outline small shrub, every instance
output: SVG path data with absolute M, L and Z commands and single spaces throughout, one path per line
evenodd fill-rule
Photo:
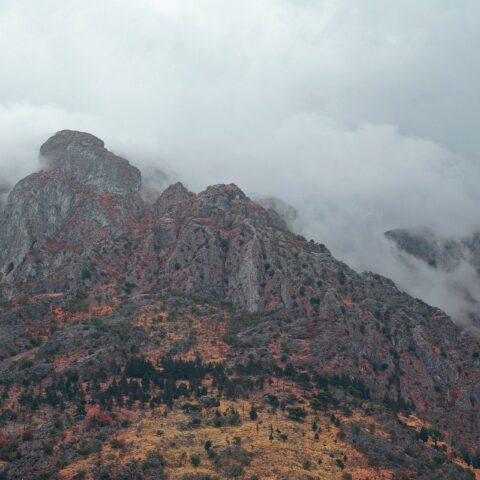
M 125 446 L 125 442 L 121 440 L 113 438 L 110 442 L 111 447 L 114 449 L 121 449 Z
M 307 415 L 307 413 L 303 408 L 299 407 L 289 407 L 287 408 L 288 416 L 289 418 L 296 421 L 303 421 L 303 420 Z
M 244 471 L 244 469 L 241 465 L 235 464 L 228 467 L 226 472 L 229 479 L 230 478 L 237 478 L 243 475 Z

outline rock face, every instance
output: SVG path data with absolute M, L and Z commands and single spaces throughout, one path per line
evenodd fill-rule
M 80 273 L 82 262 L 91 255 L 91 251 L 101 244 L 105 245 L 126 234 L 131 227 L 143 214 L 143 203 L 139 194 L 141 179 L 139 170 L 105 149 L 102 141 L 91 135 L 78 132 L 62 131 L 51 138 L 41 147 L 40 152 L 44 160 L 44 169 L 25 178 L 16 185 L 8 197 L 0 223 L 0 266 L 7 295 L 18 293 L 19 285 L 31 284 L 35 291 L 40 283 L 47 282 L 46 288 L 54 288 L 56 273 L 67 279 L 75 280 Z
M 57 172 L 87 189 L 101 194 L 115 194 L 126 196 L 138 193 L 141 185 L 141 178 L 140 171 L 136 168 L 131 166 L 128 161 L 113 154 L 104 148 L 104 142 L 90 134 L 72 131 L 61 131 L 45 142 L 40 149 L 40 154 L 44 159 L 48 170 Z
M 139 171 L 125 160 L 116 156 L 104 148 L 103 142 L 94 136 L 79 132 L 63 131 L 50 138 L 39 150 L 45 161 L 45 169 L 22 180 L 11 192 L 1 221 L 0 246 L 0 270 L 3 274 L 3 294 L 11 297 L 27 289 L 36 293 L 78 288 L 82 274 L 101 284 L 112 285 L 111 272 L 114 268 L 118 292 L 128 284 L 128 289 L 169 288 L 221 298 L 249 311 L 290 307 L 293 301 L 287 294 L 291 277 L 299 275 L 293 268 L 293 252 L 288 249 L 294 235 L 285 235 L 284 224 L 274 212 L 269 212 L 251 200 L 235 185 L 214 185 L 195 196 L 178 183 L 167 188 L 153 205 L 146 206 L 139 195 L 141 180 Z
M 146 204 L 139 195 L 141 180 L 139 170 L 107 150 L 101 140 L 88 134 L 63 130 L 51 138 L 40 149 L 45 168 L 20 181 L 10 193 L 0 221 L 0 294 L 11 300 L 21 295 L 86 301 L 88 309 L 135 309 L 135 299 L 153 294 L 166 296 L 179 291 L 184 298 L 199 298 L 245 313 L 247 319 L 257 318 L 256 323 L 235 325 L 236 341 L 250 346 L 233 350 L 237 359 L 265 358 L 274 364 L 279 345 L 286 345 L 293 368 L 330 378 L 333 374 L 368 389 L 368 395 L 398 410 L 415 410 L 417 416 L 445 432 L 455 442 L 473 453 L 480 445 L 480 343 L 454 325 L 444 313 L 399 291 L 389 279 L 370 273 L 360 275 L 332 257 L 326 247 L 289 232 L 279 216 L 249 199 L 235 184 L 212 186 L 196 195 L 178 183 L 167 188 L 153 204 Z M 432 263 L 440 261 L 428 242 L 402 237 L 402 247 Z M 5 313 L 5 342 L 13 343 L 14 336 L 27 335 L 28 329 L 12 313 Z M 456 260 L 453 253 L 445 263 Z M 57 300 L 57 312 L 64 300 Z M 148 342 L 149 337 L 144 335 L 140 341 Z

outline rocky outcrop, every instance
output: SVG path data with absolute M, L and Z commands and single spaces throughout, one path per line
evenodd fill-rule
M 92 135 L 85 133 L 65 130 L 57 133 L 44 143 L 40 149 L 40 154 L 43 158 L 47 170 L 58 172 L 66 178 L 80 185 L 84 188 L 102 194 L 114 194 L 126 196 L 138 193 L 141 186 L 141 175 L 138 169 L 130 165 L 128 161 L 115 155 L 104 148 L 104 142 Z
M 20 181 L 10 193 L 0 220 L 0 271 L 3 277 L 4 294 L 13 295 L 30 283 L 35 291 L 46 281 L 49 288 L 58 289 L 64 286 L 55 285 L 55 272 L 62 271 L 61 277 L 75 280 L 81 272 L 82 258 L 87 260 L 92 250 L 101 244 L 105 245 L 128 233 L 132 226 L 143 214 L 143 203 L 139 194 L 141 183 L 140 172 L 126 161 L 105 149 L 102 141 L 91 135 L 78 132 L 62 131 L 50 138 L 40 149 L 44 168 Z
M 0 266 L 4 296 L 11 297 L 26 290 L 36 293 L 77 289 L 96 283 L 101 294 L 103 285 L 109 285 L 109 293 L 120 295 L 126 290 L 144 291 L 153 288 L 179 290 L 223 299 L 249 311 L 266 311 L 290 307 L 293 301 L 286 292 L 286 273 L 292 273 L 293 256 L 287 245 L 300 241 L 287 230 L 283 222 L 275 212 L 267 210 L 251 200 L 235 184 L 215 185 L 196 195 L 178 183 L 167 188 L 152 205 L 145 205 L 139 195 L 141 180 L 139 171 L 125 160 L 106 150 L 101 140 L 89 134 L 62 130 L 51 138 L 40 148 L 44 169 L 21 181 L 11 192 L 2 218 Z

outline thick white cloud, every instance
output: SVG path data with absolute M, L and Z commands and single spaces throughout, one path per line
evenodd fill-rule
M 236 3 L 217 0 L 102 0 L 94 3 L 77 0 L 1 0 L 0 11 L 0 63 L 3 72 L 0 87 L 0 178 L 13 181 L 35 168 L 37 147 L 53 132 L 65 128 L 86 130 L 103 138 L 112 149 L 149 169 L 159 166 L 197 191 L 212 183 L 234 181 L 252 195 L 280 197 L 300 209 L 303 231 L 322 242 L 358 269 L 368 268 L 388 274 L 407 288 L 415 282 L 392 259 L 381 233 L 392 227 L 426 226 L 443 235 L 460 236 L 479 228 L 480 180 L 478 130 L 480 123 L 479 79 L 480 3 L 476 0 L 434 0 L 393 2 L 332 0 L 245 0 Z M 425 276 L 428 287 L 435 290 L 435 279 Z

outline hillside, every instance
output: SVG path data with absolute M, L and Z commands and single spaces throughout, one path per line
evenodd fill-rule
M 249 199 L 236 185 L 214 185 L 196 195 L 178 183 L 169 187 L 151 204 L 141 197 L 141 173 L 126 160 L 108 151 L 101 140 L 83 132 L 61 131 L 40 147 L 43 169 L 21 180 L 10 193 L 0 219 L 0 473 L 0 478 L 28 480 L 42 478 L 81 479 L 318 479 L 474 479 L 479 465 L 480 342 L 470 334 L 459 329 L 445 313 L 399 291 L 390 280 L 373 273 L 359 274 L 334 258 L 325 246 L 290 232 L 280 216 Z

